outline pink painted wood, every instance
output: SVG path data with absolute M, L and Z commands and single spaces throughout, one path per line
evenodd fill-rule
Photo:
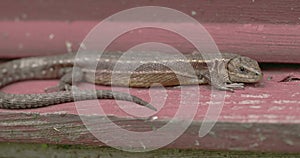
M 299 21 L 300 3 L 292 0 L 285 1 L 275 0 L 271 2 L 267 0 L 253 1 L 248 0 L 242 1 L 237 0 L 221 2 L 205 0 L 181 3 L 181 1 L 165 2 L 144 0 L 140 1 L 135 1 L 127 0 L 122 3 L 107 1 L 88 1 L 78 0 L 74 1 L 64 0 L 58 2 L 52 0 L 45 2 L 41 2 L 37 0 L 29 0 L 21 3 L 8 0 L 2 3 L 4 7 L 0 12 L 0 28 L 2 36 L 0 39 L 0 57 L 5 58 L 10 58 L 41 55 L 59 54 L 67 52 L 67 45 L 72 44 L 72 50 L 76 51 L 80 43 L 91 29 L 102 20 L 119 11 L 133 7 L 146 5 L 170 7 L 192 16 L 204 25 L 211 35 L 222 52 L 230 52 L 250 56 L 262 62 L 271 62 L 300 63 L 300 57 L 298 52 L 300 43 Z M 175 37 L 165 32 L 149 30 L 129 34 L 121 40 L 117 41 L 111 49 L 114 50 L 123 50 L 139 42 L 153 41 L 169 43 L 173 45 L 178 45 L 182 51 L 188 52 L 192 50 L 192 47 L 179 37 Z M 112 24 L 112 29 L 119 25 L 127 25 L 126 21 L 121 24 Z M 181 24 L 183 30 L 191 24 L 185 23 Z M 196 34 L 194 38 L 200 38 Z M 32 5 L 28 7 L 27 3 Z
M 209 86 L 200 86 L 201 97 L 199 107 L 192 124 L 182 136 L 174 142 L 167 146 L 169 148 L 193 148 L 200 149 L 252 151 L 287 152 L 299 152 L 300 146 L 299 132 L 300 116 L 299 81 L 283 82 L 278 82 L 287 76 L 292 75 L 300 78 L 299 69 L 287 69 L 279 70 L 271 69 L 264 71 L 265 75 L 264 79 L 261 83 L 254 85 L 247 85 L 246 90 L 238 90 L 234 93 L 227 93 L 223 108 L 216 125 L 208 135 L 203 138 L 199 138 L 197 134 L 201 123 L 209 106 L 210 93 Z M 67 103 L 58 105 L 35 109 L 21 110 L 0 110 L 0 141 L 13 142 L 27 142 L 71 144 L 105 145 L 94 138 L 84 127 L 79 117 L 74 103 Z M 167 88 L 166 92 L 168 95 L 167 100 L 157 113 L 151 111 L 130 103 L 124 102 L 120 103 L 122 110 L 113 100 L 104 100 L 100 101 L 105 113 L 100 113 L 98 108 L 91 106 L 91 102 L 87 101 L 80 108 L 87 112 L 81 116 L 90 118 L 91 120 L 100 118 L 93 118 L 90 112 L 96 113 L 99 116 L 109 115 L 120 126 L 126 129 L 140 132 L 145 131 L 153 130 L 154 127 L 158 128 L 172 119 L 178 108 L 180 101 L 180 89 L 176 88 Z M 7 86 L 2 90 L 12 93 L 42 93 L 44 88 L 55 85 L 57 81 L 27 81 Z M 131 89 L 130 92 L 146 100 L 150 101 L 150 97 L 147 89 Z M 162 89 L 153 89 L 152 93 L 156 95 L 155 100 L 164 99 Z M 147 116 L 155 120 L 148 122 L 137 120 L 133 116 Z M 96 124 L 104 128 L 103 132 L 110 130 L 110 126 Z M 108 87 L 96 86 L 100 89 L 109 89 Z M 161 102 L 151 103 L 159 107 Z
M 212 23 L 208 24 L 203 24 L 215 41 L 221 52 L 229 52 L 249 56 L 261 62 L 273 62 L 300 63 L 300 54 L 298 53 L 300 44 L 300 25 L 285 25 L 263 24 L 231 24 L 227 23 L 217 24 Z M 0 28 L 4 33 L 3 38 L 0 38 L 0 57 L 10 58 L 30 56 L 42 56 L 54 54 L 60 54 L 68 51 L 69 46 L 72 51 L 76 52 L 81 42 L 87 34 L 98 22 L 89 21 L 68 23 L 66 22 L 0 22 Z M 141 29 L 135 30 L 119 37 L 102 37 L 116 39 L 106 50 L 126 50 L 138 44 L 146 42 L 159 42 L 168 44 L 177 48 L 180 52 L 189 53 L 196 49 L 192 45 L 182 37 L 174 33 L 156 29 Z M 195 25 L 186 23 L 182 23 L 177 25 L 183 32 L 186 28 L 195 29 Z M 109 28 L 113 29 L 120 25 L 126 25 L 126 22 L 120 24 L 116 23 L 111 23 Z M 189 38 L 196 40 L 202 37 L 194 33 L 194 36 Z
M 28 21 L 34 21 L 36 20 L 41 21 L 45 20 L 54 21 L 66 21 L 97 20 L 95 21 L 101 20 L 113 14 L 123 10 L 141 6 L 157 6 L 173 8 L 189 15 L 202 22 L 217 23 L 259 23 L 282 24 L 299 24 L 299 2 L 294 0 L 287 0 L 283 1 L 279 0 L 275 0 L 271 1 L 267 0 L 225 0 L 221 2 L 208 0 L 191 1 L 183 2 L 180 0 L 173 0 L 171 4 L 169 1 L 137 0 L 131 0 L 115 1 L 113 2 L 109 0 L 96 1 L 92 0 L 62 0 L 58 1 L 54 0 L 43 1 L 35 0 L 28 0 L 21 2 L 17 0 L 3 0 L 2 7 L 0 14 L 1 20 Z

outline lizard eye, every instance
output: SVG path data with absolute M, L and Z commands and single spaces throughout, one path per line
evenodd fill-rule
M 240 72 L 245 72 L 245 68 L 243 67 L 239 67 Z

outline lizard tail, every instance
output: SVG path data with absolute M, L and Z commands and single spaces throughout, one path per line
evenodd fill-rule
M 37 94 L 11 94 L 0 92 L 0 108 L 9 109 L 20 109 L 35 108 L 48 106 L 53 105 L 70 102 L 86 100 L 103 99 L 111 99 L 129 101 L 140 105 L 148 108 L 152 110 L 157 111 L 155 107 L 147 102 L 137 97 L 130 94 L 119 92 L 112 91 L 108 90 L 77 90 L 73 91 L 66 91 L 49 93 Z

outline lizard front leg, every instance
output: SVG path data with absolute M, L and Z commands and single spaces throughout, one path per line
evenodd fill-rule
M 226 69 L 224 61 L 216 60 L 210 65 L 209 69 L 206 70 L 201 73 L 203 76 L 208 82 L 211 85 L 215 88 L 220 90 L 224 90 L 233 92 L 235 88 L 236 89 L 242 89 L 244 88 L 244 84 L 242 83 L 234 83 L 230 81 L 228 77 L 228 73 Z

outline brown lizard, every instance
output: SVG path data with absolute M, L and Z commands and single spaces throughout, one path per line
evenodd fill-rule
M 61 78 L 60 82 L 57 88 L 61 91 L 41 94 L 12 94 L 0 92 L 0 108 L 14 109 L 33 108 L 46 106 L 75 101 L 70 88 L 72 84 L 72 73 L 74 82 L 84 81 L 104 85 L 111 85 L 135 87 L 149 87 L 155 83 L 159 83 L 164 86 L 190 85 L 193 84 L 210 84 L 216 88 L 222 90 L 227 90 L 231 91 L 235 88 L 243 88 L 243 83 L 252 83 L 260 81 L 262 77 L 262 73 L 258 64 L 255 60 L 242 56 L 234 54 L 222 54 L 222 58 L 217 60 L 211 59 L 205 61 L 200 54 L 186 54 L 184 59 L 173 58 L 168 60 L 161 57 L 165 54 L 159 53 L 155 55 L 159 58 L 142 58 L 138 59 L 134 58 L 121 59 L 121 53 L 103 53 L 101 57 L 96 60 L 94 56 L 87 56 L 83 58 L 75 58 L 75 54 L 67 54 L 54 56 L 40 57 L 33 57 L 14 60 L 0 65 L 0 87 L 3 87 L 14 82 L 25 80 L 38 79 L 54 79 Z M 156 111 L 156 108 L 139 98 L 129 94 L 107 90 L 96 90 L 96 96 L 94 91 L 90 90 L 77 90 L 76 95 L 81 96 L 75 100 L 80 100 L 103 99 L 112 99 L 130 101 L 149 108 Z M 137 69 L 126 71 L 113 71 L 116 62 L 122 66 L 127 66 L 141 64 Z M 187 63 L 191 65 L 195 73 L 180 69 L 175 73 L 169 67 L 175 66 L 180 67 L 180 63 Z M 88 64 L 94 62 L 98 63 L 96 70 L 89 68 Z M 214 71 L 220 65 L 217 63 L 224 63 L 225 69 L 221 71 Z M 130 75 L 130 80 L 126 80 L 125 76 Z M 212 64 L 210 72 L 208 68 L 209 64 Z M 52 87 L 47 91 L 53 91 Z M 75 62 L 77 66 L 73 69 Z M 112 81 L 112 77 L 116 78 Z

